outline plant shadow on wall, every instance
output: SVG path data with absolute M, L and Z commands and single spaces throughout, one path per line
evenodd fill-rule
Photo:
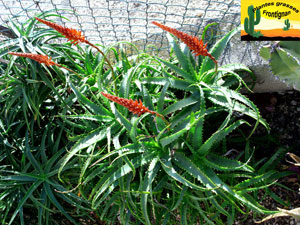
M 1 83 L 1 153 L 0 185 L 1 195 L 1 222 L 10 224 L 17 218 L 24 224 L 24 212 L 29 208 L 36 213 L 36 224 L 55 224 L 55 218 L 49 218 L 50 213 L 59 211 L 73 223 L 78 223 L 79 216 L 110 224 L 117 222 L 124 224 L 195 224 L 205 222 L 211 224 L 233 224 L 237 213 L 247 214 L 252 210 L 256 215 L 276 213 L 259 205 L 256 192 L 269 186 L 277 179 L 289 173 L 277 173 L 271 166 L 273 157 L 261 169 L 251 162 L 254 147 L 250 137 L 259 125 L 269 129 L 268 125 L 260 115 L 257 106 L 238 91 L 243 87 L 247 87 L 239 72 L 253 73 L 243 64 L 218 65 L 219 58 L 237 29 L 231 31 L 213 45 L 209 51 L 203 41 L 207 28 L 200 39 L 156 22 L 152 23 L 169 32 L 168 37 L 172 50 L 169 60 L 143 53 L 129 56 L 125 53 L 126 44 L 134 47 L 131 43 L 120 43 L 107 47 L 92 44 L 78 31 L 44 20 L 53 13 L 39 16 L 20 27 L 11 20 L 11 28 L 19 38 L 0 44 L 0 55 L 9 62 L 2 66 Z M 243 143 L 237 157 L 226 157 L 232 133 L 239 135 Z M 55 44 L 48 41 L 63 36 L 75 44 Z M 35 27 L 37 20 L 56 30 Z M 251 126 L 250 132 L 244 133 L 240 127 Z M 80 47 L 79 42 L 87 44 L 86 48 Z M 242 120 L 237 114 L 244 115 Z M 95 217 L 89 215 L 92 210 Z

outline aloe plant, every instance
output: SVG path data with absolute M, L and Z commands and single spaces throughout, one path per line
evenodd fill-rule
M 101 220 L 117 212 L 123 222 L 128 221 L 132 216 L 142 224 L 152 224 L 154 220 L 160 223 L 176 223 L 176 215 L 178 211 L 183 225 L 189 216 L 189 223 L 194 223 L 199 219 L 203 219 L 210 223 L 224 224 L 221 218 L 227 216 L 229 223 L 233 223 L 235 210 L 242 212 L 241 205 L 246 206 L 261 213 L 272 213 L 252 201 L 245 193 L 247 188 L 243 191 L 243 187 L 236 188 L 222 179 L 222 175 L 229 174 L 253 174 L 253 168 L 242 162 L 220 156 L 218 152 L 228 135 L 241 126 L 249 124 L 246 120 L 234 118 L 234 110 L 254 120 L 253 131 L 260 123 L 268 129 L 268 125 L 260 116 L 257 107 L 248 99 L 238 92 L 244 82 L 238 74 L 240 70 L 252 73 L 245 65 L 237 64 L 219 66 L 216 74 L 214 61 L 200 56 L 196 61 L 187 46 L 181 46 L 169 35 L 169 41 L 175 55 L 171 61 L 144 54 L 131 57 L 131 61 L 121 52 L 122 58 L 116 58 L 115 70 L 125 74 L 117 82 L 119 97 L 99 92 L 114 93 L 105 77 L 99 76 L 98 81 L 99 94 L 95 95 L 88 90 L 86 82 L 76 85 L 69 81 L 70 87 L 82 108 L 86 109 L 83 114 L 61 116 L 65 121 L 76 120 L 73 129 L 77 128 L 83 131 L 89 128 L 89 132 L 71 138 L 76 142 L 64 158 L 59 174 L 79 154 L 89 159 L 88 165 L 82 171 L 81 194 L 91 200 L 93 209 L 98 210 Z M 209 54 L 217 60 L 233 35 L 239 30 L 235 29 L 226 35 L 214 45 Z M 134 103 L 133 99 L 140 99 L 150 112 L 133 116 L 124 106 L 135 112 L 139 111 L 128 104 Z M 98 147 L 100 151 L 97 156 L 88 152 Z M 106 95 L 112 100 L 122 105 L 116 105 L 106 99 Z M 199 207 L 204 201 L 206 208 Z M 230 212 L 223 209 L 230 208 Z M 116 48 L 111 50 L 117 52 Z M 96 128 L 90 130 L 91 126 Z
M 22 24 L 20 24 L 13 20 L 9 21 L 10 29 L 14 34 L 15 39 L 8 39 L 1 42 L 0 47 L 1 63 L 0 88 L 0 165 L 0 224 L 26 224 L 34 222 L 36 224 L 52 224 L 57 223 L 57 216 L 49 216 L 53 214 L 65 217 L 75 224 L 79 221 L 74 218 L 78 214 L 73 211 L 74 204 L 79 208 L 80 214 L 88 216 L 90 210 L 89 203 L 82 198 L 73 193 L 60 193 L 71 187 L 74 180 L 72 176 L 65 178 L 71 182 L 65 188 L 57 178 L 58 169 L 61 164 L 60 158 L 65 154 L 68 143 L 65 138 L 64 125 L 56 118 L 57 114 L 69 114 L 73 111 L 70 107 L 72 100 L 67 94 L 66 80 L 69 79 L 76 83 L 79 79 L 76 75 L 65 69 L 60 70 L 57 66 L 47 67 L 52 65 L 47 56 L 51 56 L 54 61 L 67 65 L 67 69 L 74 69 L 84 76 L 84 81 L 93 78 L 92 74 L 88 76 L 85 64 L 81 67 L 72 60 L 72 64 L 67 58 L 68 54 L 72 54 L 74 59 L 83 60 L 90 53 L 90 49 L 84 50 L 80 48 L 81 54 L 74 55 L 75 50 L 69 45 L 64 45 L 51 42 L 52 38 L 59 38 L 59 34 L 51 30 L 37 27 L 35 20 L 31 19 Z M 30 59 L 8 55 L 10 51 L 17 52 L 23 56 L 33 56 L 36 60 L 45 59 L 46 65 L 42 65 Z M 103 59 L 97 54 L 89 63 L 98 65 Z M 39 15 L 44 18 L 55 15 L 50 11 Z M 66 168 L 77 170 L 78 166 L 74 165 Z M 31 222 L 27 221 L 28 211 L 32 212 L 30 216 Z M 35 58 L 37 53 L 47 57 Z
M 218 41 L 208 50 L 202 40 L 174 29 L 161 26 L 179 38 L 186 40 L 187 45 L 179 44 L 173 36 L 168 35 L 171 51 L 170 59 L 166 59 L 139 52 L 135 55 L 129 56 L 125 52 L 127 44 L 136 49 L 134 45 L 127 43 L 118 43 L 108 48 L 97 46 L 105 55 L 93 53 L 90 47 L 52 44 L 41 38 L 37 44 L 46 57 L 24 54 L 7 55 L 8 51 L 2 51 L 3 56 L 10 62 L 4 70 L 5 74 L 1 76 L 3 99 L 1 103 L 4 107 L 0 118 L 2 146 L 14 155 L 0 155 L 6 168 L 1 170 L 0 187 L 15 186 L 18 193 L 18 202 L 14 199 L 15 206 L 6 206 L 5 215 L 11 214 L 10 224 L 18 216 L 23 224 L 23 209 L 31 200 L 38 211 L 38 223 L 43 225 L 54 205 L 67 218 L 74 223 L 78 221 L 63 207 L 68 203 L 76 205 L 81 213 L 85 215 L 92 209 L 97 218 L 111 224 L 118 221 L 124 224 L 195 224 L 201 221 L 211 224 L 233 224 L 237 212 L 244 213 L 243 208 L 260 213 L 270 214 L 274 211 L 266 210 L 253 199 L 252 193 L 271 184 L 273 173 L 264 169 L 260 170 L 249 164 L 250 158 L 226 158 L 227 146 L 232 134 L 240 134 L 245 144 L 241 150 L 248 147 L 250 138 L 257 126 L 261 124 L 268 130 L 268 124 L 261 117 L 256 105 L 239 92 L 242 87 L 248 88 L 240 75 L 240 71 L 252 74 L 249 68 L 241 64 L 219 65 L 219 59 L 230 40 L 240 30 L 235 28 Z M 108 60 L 105 56 L 111 53 L 112 57 L 108 62 L 116 62 L 107 69 L 105 64 Z M 246 134 L 242 131 L 247 126 L 252 127 Z M 16 47 L 13 52 L 23 51 L 22 47 Z M 15 170 L 7 169 L 12 163 Z M 19 93 L 18 98 L 9 93 Z M 23 68 L 18 68 L 16 63 L 21 64 Z M 27 61 L 32 67 L 26 67 Z M 20 110 L 11 110 L 12 106 Z M 28 84 L 35 84 L 34 89 Z M 46 64 L 42 66 L 35 61 Z M 7 135 L 16 130 L 12 136 Z M 1 218 L 6 223 L 7 218 Z
M 1 143 L 0 162 L 1 162 L 0 179 L 0 195 L 1 213 L 0 218 L 1 224 L 13 224 L 18 219 L 21 224 L 27 224 L 26 217 L 28 217 L 27 208 L 30 208 L 31 213 L 30 218 L 37 224 L 50 224 L 53 220 L 50 215 L 52 213 L 61 213 L 70 221 L 74 224 L 79 223 L 74 219 L 71 205 L 75 206 L 87 213 L 91 211 L 87 201 L 73 193 L 63 194 L 68 189 L 59 183 L 57 177 L 58 169 L 62 162 L 61 158 L 65 153 L 65 147 L 61 148 L 59 147 L 62 141 L 63 127 L 58 129 L 51 124 L 47 125 L 44 130 L 40 132 L 40 137 L 37 133 L 30 135 L 27 129 L 24 138 L 20 134 L 12 133 L 10 128 L 6 126 L 1 117 L 2 128 L 0 134 L 0 139 L 5 141 Z M 71 169 L 76 170 L 78 166 L 74 165 L 70 165 L 64 169 Z M 50 138 L 56 130 L 55 139 Z M 68 179 L 75 179 L 70 175 Z M 20 153 L 22 157 L 17 157 Z M 41 142 L 36 141 L 40 138 Z M 50 152 L 54 153 L 51 156 Z

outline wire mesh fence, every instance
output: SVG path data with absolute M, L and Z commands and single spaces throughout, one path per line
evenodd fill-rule
M 227 32 L 240 24 L 240 0 L 0 0 L 0 21 L 1 25 L 5 26 L 9 19 L 14 19 L 21 23 L 23 21 L 34 16 L 39 13 L 52 10 L 67 19 L 55 17 L 53 20 L 65 26 L 74 28 L 82 31 L 88 40 L 101 44 L 108 45 L 120 41 L 128 41 L 133 42 L 140 47 L 144 51 L 150 44 L 155 46 L 160 51 L 168 50 L 166 37 L 162 31 L 151 23 L 151 21 L 156 21 L 175 28 L 193 35 L 200 35 L 203 29 L 207 24 L 215 22 L 218 24 L 211 32 L 216 39 L 221 37 Z M 223 57 L 222 62 L 239 62 L 249 64 L 260 64 L 262 60 L 258 57 L 257 50 L 260 44 L 254 43 L 240 42 L 237 36 L 235 42 L 228 46 L 226 53 Z

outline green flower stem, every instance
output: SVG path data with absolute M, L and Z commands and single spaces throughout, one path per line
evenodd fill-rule
M 101 49 L 97 47 L 97 46 L 86 40 L 85 39 L 85 43 L 95 48 L 96 50 L 97 48 L 97 51 L 101 53 L 101 54 L 104 58 L 110 68 L 112 72 L 112 76 L 115 92 L 117 95 L 117 90 L 115 80 L 115 76 L 113 68 L 110 62 L 107 58 L 105 54 L 104 55 L 103 51 L 99 50 Z
M 58 65 L 57 66 L 65 69 L 72 73 L 73 73 L 79 78 L 83 79 L 83 77 L 81 76 L 76 72 L 71 69 L 68 68 L 61 65 L 56 64 Z

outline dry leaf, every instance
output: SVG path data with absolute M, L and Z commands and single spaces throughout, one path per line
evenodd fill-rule
M 292 158 L 295 162 L 296 163 L 288 161 L 286 161 L 296 166 L 300 166 L 300 157 L 299 157 L 296 155 L 292 153 L 287 153 L 288 156 Z
M 296 221 L 300 221 L 300 208 L 296 208 L 291 210 L 287 210 L 279 208 L 276 209 L 281 212 L 273 214 L 269 216 L 268 216 L 262 220 L 260 221 L 255 221 L 255 223 L 261 223 L 271 219 L 279 217 L 292 216 Z

